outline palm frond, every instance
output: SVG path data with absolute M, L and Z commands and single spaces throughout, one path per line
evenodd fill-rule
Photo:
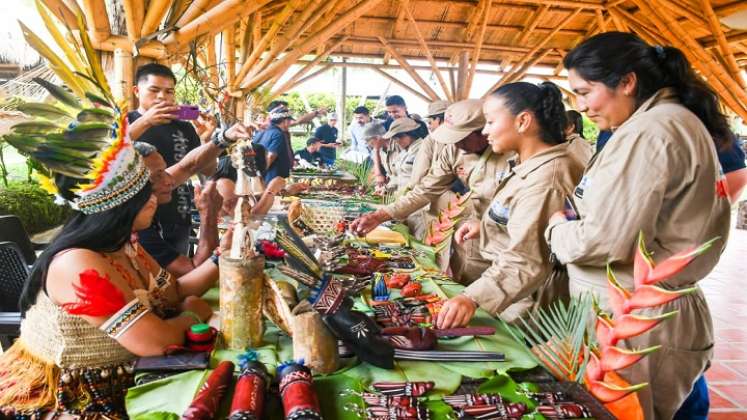
M 588 340 L 588 329 L 591 325 L 590 320 L 593 315 L 592 300 L 588 293 L 579 298 L 573 297 L 567 305 L 559 300 L 549 307 L 540 309 L 512 325 L 504 323 L 511 334 L 516 340 L 529 346 L 535 359 L 556 377 L 561 380 L 574 381 L 581 381 L 589 357 L 586 345 Z

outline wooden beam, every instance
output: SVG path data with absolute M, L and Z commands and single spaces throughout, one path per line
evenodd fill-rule
M 400 8 L 396 19 L 393 24 L 391 33 L 390 34 L 390 38 L 401 38 L 402 36 L 403 25 L 405 18 L 407 6 L 407 3 L 400 1 Z
M 207 68 L 211 87 L 213 92 L 217 93 L 221 85 L 219 77 L 219 73 L 215 44 L 216 42 L 215 37 L 208 35 L 206 41 L 206 50 Z
M 700 16 L 694 11 L 689 8 L 689 7 L 681 5 L 673 1 L 665 0 L 666 1 L 661 1 L 661 5 L 667 8 L 673 12 L 688 19 L 698 27 L 704 29 L 708 27 L 708 23 Z
M 684 30 L 674 18 L 665 13 L 661 15 L 648 4 L 648 0 L 633 0 L 643 14 L 656 25 L 662 33 L 672 44 L 680 49 L 689 59 L 692 65 L 696 66 L 709 83 L 729 107 L 743 119 L 747 121 L 747 109 L 744 104 L 747 104 L 747 95 L 741 90 L 737 84 L 725 71 L 722 66 L 714 61 L 713 57 Z M 654 0 L 654 6 L 658 3 Z
M 467 21 L 467 25 L 464 32 L 463 37 L 463 42 L 468 42 L 471 40 L 478 25 L 481 21 L 481 17 L 489 11 L 486 7 L 488 3 L 488 0 L 479 0 L 477 7 L 473 8 L 472 12 L 470 16 Z
M 141 31 L 144 14 L 143 2 L 139 0 L 122 0 L 122 4 L 124 9 L 127 33 L 129 39 L 134 45 L 141 37 Z
M 334 66 L 328 64 L 311 74 L 297 81 L 286 90 L 285 92 L 291 90 L 297 86 L 299 86 L 306 82 L 315 78 L 320 75 L 329 70 Z
M 608 13 L 609 11 L 614 26 L 617 31 L 624 32 L 628 32 L 628 29 L 626 25 L 619 15 L 613 13 L 610 11 L 614 8 L 608 8 Z
M 235 47 L 235 41 L 236 31 L 234 27 L 230 27 L 223 31 L 223 53 L 225 57 L 226 80 L 229 87 L 234 86 L 234 82 L 236 73 L 236 67 L 235 56 L 236 52 Z M 239 22 L 239 26 L 243 24 L 243 22 Z
M 641 21 L 638 17 L 634 16 L 622 8 L 616 7 L 607 10 L 610 14 L 618 17 L 625 25 L 627 27 L 640 36 L 643 40 L 652 45 L 665 45 L 670 43 L 667 39 L 663 37 L 657 32 L 650 30 L 653 24 L 651 23 Z
M 747 3 L 743 0 L 738 0 L 727 4 L 719 6 L 715 8 L 715 13 L 720 17 L 725 17 L 744 10 L 747 10 Z
M 113 55 L 114 67 L 114 75 L 112 83 L 112 94 L 117 101 L 127 101 L 129 104 L 132 94 L 132 88 L 134 84 L 133 78 L 134 74 L 133 69 L 133 57 L 130 52 L 120 49 L 115 50 Z
M 700 0 L 701 7 L 711 31 L 718 43 L 719 49 L 724 60 L 727 68 L 731 74 L 732 78 L 739 84 L 742 90 L 746 89 L 747 85 L 741 75 L 741 72 L 733 53 L 731 47 L 727 41 L 720 22 L 713 9 L 710 0 Z
M 344 43 L 348 37 L 344 37 L 324 50 L 323 54 L 318 54 L 315 59 L 309 62 L 283 84 L 280 88 L 275 89 L 274 96 L 288 90 L 300 79 L 313 68 L 323 61 L 326 60 L 330 53 Z
M 113 35 L 103 41 L 91 40 L 94 48 L 98 50 L 112 52 L 119 48 L 134 54 L 134 44 L 130 42 L 129 38 L 121 35 Z M 138 56 L 151 58 L 160 60 L 165 58 L 168 54 L 167 48 L 161 43 L 157 41 L 149 41 L 137 48 Z
M 256 11 L 272 0 L 257 0 L 248 4 L 243 0 L 225 0 L 203 14 L 198 16 L 190 22 L 176 31 L 171 33 L 164 41 L 164 44 L 177 51 L 186 46 L 193 40 L 199 36 L 212 32 L 220 31 L 224 28 L 230 25 Z
M 600 33 L 601 32 L 607 32 L 607 26 L 603 15 L 603 11 L 601 10 L 595 10 L 595 15 L 597 22 L 597 27 Z
M 84 0 L 82 1 L 84 13 L 91 38 L 99 41 L 107 39 L 111 34 L 111 30 L 105 3 L 104 0 Z
M 254 16 L 252 30 L 252 49 L 258 49 L 261 39 L 262 29 L 262 13 L 258 11 L 254 13 Z M 241 62 L 244 63 L 243 59 Z
M 564 68 L 564 63 L 562 59 L 558 62 L 558 63 L 553 72 L 554 75 L 557 76 L 561 73 Z
M 205 13 L 209 10 L 211 6 L 212 0 L 193 0 L 187 9 L 177 21 L 175 26 L 178 28 L 184 27 L 187 24 L 196 18 L 196 17 Z
M 433 101 L 440 99 L 436 93 L 420 76 L 411 66 L 404 57 L 389 44 L 383 37 L 379 37 L 379 40 L 384 47 L 389 53 L 411 77 L 431 99 Z
M 535 65 L 545 57 L 549 53 L 551 49 L 547 49 L 541 52 L 531 60 L 523 64 L 519 67 L 512 68 L 511 72 L 507 74 L 487 90 L 482 98 L 486 97 L 496 89 L 506 84 L 520 81 L 525 76 L 529 69 Z
M 546 4 L 542 4 L 539 8 L 535 14 L 530 18 L 528 26 L 520 33 L 518 39 L 515 43 L 519 45 L 526 44 L 530 35 L 534 32 L 541 20 L 544 16 L 550 9 L 550 5 Z
M 465 84 L 465 91 L 470 92 L 481 53 L 485 35 L 487 24 L 489 18 L 492 0 L 487 0 L 485 7 L 485 12 L 483 15 L 477 42 L 474 50 L 472 53 L 472 60 Z
M 458 57 L 458 61 L 457 82 L 458 92 L 457 96 L 458 100 L 463 100 L 469 98 L 470 91 L 466 87 L 466 83 L 468 75 L 470 58 L 469 60 L 469 50 L 462 50 Z
M 329 25 L 322 27 L 322 29 L 306 39 L 306 40 L 280 59 L 276 61 L 251 80 L 241 87 L 250 92 L 270 78 L 276 73 L 285 69 L 297 60 L 320 44 L 325 42 L 350 24 L 378 4 L 382 0 L 363 0 L 354 7 L 350 9 L 345 13 L 337 18 Z
M 407 16 L 412 24 L 412 27 L 420 44 L 426 55 L 426 57 L 432 68 L 433 73 L 435 74 L 448 101 L 453 102 L 453 97 L 448 85 L 447 85 L 446 81 L 437 66 L 435 60 L 415 21 L 409 6 L 408 0 L 402 0 L 402 3 Z M 482 44 L 482 38 L 479 43 Z M 484 29 L 483 34 L 484 36 Z
M 510 3 L 527 4 L 548 4 L 556 7 L 560 7 L 570 9 L 581 9 L 598 10 L 596 9 L 605 10 L 605 3 L 579 0 L 509 0 Z
M 169 27 L 174 26 L 178 20 L 186 11 L 189 6 L 192 2 L 192 0 L 175 0 L 167 16 L 164 26 Z
M 172 2 L 172 0 L 150 0 L 143 24 L 142 29 L 142 34 L 145 36 L 149 35 L 156 31 L 164 18 L 168 12 Z
M 425 101 L 429 103 L 433 101 L 433 99 L 412 88 L 411 86 L 403 82 L 381 69 L 376 67 L 372 67 L 373 70 L 388 80 L 398 85 L 414 95 Z
M 282 12 L 275 17 L 268 31 L 264 34 L 259 43 L 253 50 L 247 59 L 242 64 L 242 66 L 237 75 L 236 79 L 239 83 L 244 80 L 244 79 L 252 67 L 256 65 L 264 51 L 271 41 L 275 41 L 279 31 L 292 15 L 295 10 L 300 7 L 303 0 L 292 0 L 287 3 Z

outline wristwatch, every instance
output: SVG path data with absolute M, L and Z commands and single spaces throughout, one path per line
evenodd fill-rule
M 213 136 L 212 141 L 213 144 L 222 149 L 224 149 L 228 147 L 232 142 L 228 139 L 226 138 L 225 133 L 228 130 L 219 130 L 221 131 L 216 131 Z

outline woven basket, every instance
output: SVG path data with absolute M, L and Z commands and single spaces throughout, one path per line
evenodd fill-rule
M 352 220 L 359 216 L 363 213 L 372 210 L 370 206 L 352 203 L 344 204 L 337 202 L 314 200 L 309 200 L 301 199 L 302 206 L 300 218 L 314 233 L 321 234 L 336 233 L 336 225 L 342 220 Z

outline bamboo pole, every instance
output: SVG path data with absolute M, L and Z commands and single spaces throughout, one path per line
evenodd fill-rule
M 403 0 L 403 6 L 406 14 L 412 25 L 412 27 L 420 44 L 426 55 L 428 61 L 432 68 L 433 73 L 435 74 L 448 101 L 453 102 L 453 96 L 446 81 L 437 66 L 434 58 L 430 50 L 417 25 L 410 9 L 408 0 Z M 481 35 L 477 48 L 480 48 L 484 34 L 484 23 Z M 484 22 L 487 22 L 487 12 L 485 15 Z
M 483 97 L 487 96 L 490 93 L 497 88 L 508 83 L 519 81 L 528 71 L 532 67 L 547 56 L 551 49 L 547 49 L 542 51 L 536 56 L 531 60 L 525 63 L 519 67 L 512 70 L 508 75 L 500 80 L 488 91 L 487 91 Z
M 380 69 L 376 67 L 372 67 L 372 69 L 387 79 L 394 83 L 398 85 L 409 92 L 427 102 L 432 102 L 433 99 L 421 93 L 414 89 L 409 85 L 399 80 L 385 71 Z
M 150 0 L 147 12 L 144 19 L 142 30 L 143 35 L 148 35 L 156 31 L 169 10 L 173 0 Z
M 212 2 L 212 0 L 193 0 L 187 9 L 177 21 L 175 26 L 178 28 L 184 27 L 187 24 L 196 18 L 196 17 L 205 13 L 209 10 Z
M 483 15 L 479 33 L 477 43 L 473 52 L 472 61 L 466 80 L 465 87 L 465 91 L 470 92 L 479 60 L 481 53 L 487 26 L 488 18 L 492 3 L 492 0 L 487 0 L 485 7 L 485 12 Z
M 463 41 L 466 42 L 470 41 L 480 21 L 480 16 L 488 13 L 486 6 L 488 4 L 488 0 L 479 0 L 477 7 L 473 8 L 472 13 L 469 18 L 467 27 L 465 29 L 463 37 Z
M 458 89 L 458 99 L 461 100 L 468 99 L 470 92 L 466 87 L 467 74 L 469 70 L 469 50 L 464 50 L 459 54 L 458 61 L 457 83 Z
M 125 13 L 126 26 L 128 34 L 128 37 L 133 44 L 137 42 L 141 38 L 142 34 L 141 30 L 144 17 L 144 6 L 142 1 L 138 0 L 123 0 L 123 6 Z
M 553 72 L 554 75 L 557 76 L 561 73 L 564 68 L 564 64 L 563 59 L 561 59 L 558 64 L 555 68 Z
M 666 16 L 661 16 L 644 0 L 633 0 L 643 14 L 657 26 L 664 36 L 668 39 L 687 56 L 691 64 L 697 67 L 709 83 L 729 107 L 742 118 L 747 120 L 747 110 L 743 105 L 747 101 L 741 98 L 747 96 L 723 69 L 696 41 L 685 32 L 673 18 Z M 726 88 L 732 84 L 734 89 Z
M 225 0 L 203 14 L 198 16 L 190 22 L 176 31 L 171 33 L 164 41 L 164 44 L 177 51 L 199 36 L 211 32 L 219 31 L 248 15 L 258 10 L 272 0 L 257 0 L 248 4 L 243 0 Z
M 243 62 L 246 58 L 246 56 L 251 39 L 251 23 L 252 17 L 250 17 L 245 20 L 242 20 L 239 24 L 239 33 L 235 36 L 239 41 L 239 48 L 238 50 L 239 62 Z
M 605 4 L 599 2 L 595 2 L 579 0 L 510 0 L 514 3 L 525 4 L 547 4 L 558 7 L 573 9 L 585 9 L 594 10 L 598 9 L 603 10 L 605 9 Z
M 726 39 L 725 35 L 722 29 L 720 22 L 713 9 L 710 0 L 700 0 L 701 5 L 712 34 L 716 39 L 727 68 L 731 74 L 732 78 L 738 83 L 742 90 L 746 89 L 747 85 L 741 75 L 740 69 L 737 63 L 732 50 Z
M 665 0 L 667 1 L 661 1 L 661 5 L 669 9 L 673 12 L 684 17 L 692 22 L 699 28 L 706 28 L 710 25 L 700 16 L 698 14 L 687 7 L 679 5 L 673 1 Z
M 628 28 L 620 17 L 619 15 L 614 14 L 610 12 L 614 8 L 607 8 L 608 11 L 612 20 L 613 26 L 614 26 L 616 31 L 624 32 L 628 32 Z
M 262 83 L 274 76 L 274 74 L 285 69 L 298 59 L 313 49 L 321 43 L 325 42 L 355 20 L 376 6 L 382 0 L 363 0 L 329 25 L 323 27 L 322 29 L 311 36 L 279 60 L 276 61 L 267 68 L 243 85 L 242 88 L 250 91 L 257 87 Z
M 596 10 L 595 13 L 596 18 L 597 22 L 597 27 L 600 33 L 601 32 L 606 32 L 607 30 L 607 26 L 603 15 L 603 11 L 601 10 Z
M 279 15 L 277 15 L 273 21 L 269 30 L 264 35 L 260 41 L 258 46 L 256 46 L 243 64 L 237 75 L 236 80 L 239 82 L 245 78 L 249 71 L 257 62 L 264 51 L 271 41 L 274 41 L 279 31 L 282 27 L 292 15 L 295 10 L 301 5 L 301 0 L 291 0 L 286 5 Z
M 455 72 L 453 67 L 448 67 L 447 70 L 449 74 L 449 78 L 451 90 L 453 93 L 455 98 L 454 102 L 455 101 L 459 99 L 457 87 L 456 82 L 456 77 Z
M 66 25 L 72 28 L 77 28 L 77 19 L 73 11 L 61 0 L 41 0 L 44 5 L 62 22 Z
M 313 68 L 326 59 L 330 54 L 347 40 L 347 37 L 343 37 L 324 51 L 323 54 L 319 54 L 314 60 L 308 63 L 282 85 L 273 92 L 272 97 L 277 96 L 289 90 L 291 86 L 295 84 L 300 79 Z
M 643 40 L 652 45 L 660 45 L 669 44 L 670 42 L 659 34 L 650 30 L 652 24 L 647 24 L 643 22 L 636 17 L 624 10 L 624 9 L 615 7 L 608 9 L 609 13 L 618 17 L 626 26 L 630 28 L 643 39 Z
M 530 35 L 533 33 L 543 17 L 550 10 L 550 6 L 546 4 L 542 4 L 537 11 L 534 16 L 530 18 L 530 22 L 526 29 L 521 32 L 517 41 L 516 44 L 521 45 L 526 44 Z
M 298 80 L 291 85 L 284 91 L 277 90 L 282 94 L 293 89 L 298 86 L 302 85 L 304 83 L 313 79 L 334 67 L 330 64 L 326 64 L 326 65 L 322 67 L 318 70 L 311 74 Z
M 258 49 L 262 36 L 262 20 L 263 20 L 261 12 L 257 11 L 254 14 L 252 29 L 252 49 Z M 244 60 L 241 61 L 243 64 Z
M 326 19 L 326 18 L 330 12 L 336 13 L 337 8 L 342 4 L 342 1 L 337 2 L 333 0 L 327 2 L 319 7 L 317 11 L 312 15 L 311 19 L 306 18 L 303 24 L 300 28 L 295 31 L 300 35 L 306 32 L 314 25 L 322 19 Z M 329 22 L 325 20 L 326 24 Z
M 117 101 L 125 101 L 129 102 L 132 96 L 133 76 L 133 57 L 131 53 L 122 49 L 118 49 L 114 51 L 114 79 L 112 85 L 112 94 Z
M 234 85 L 235 75 L 236 75 L 235 54 L 235 38 L 236 32 L 234 27 L 230 27 L 223 31 L 223 51 L 225 55 L 227 85 L 230 87 Z M 241 21 L 238 25 L 242 25 Z
M 379 40 L 384 47 L 389 53 L 411 77 L 431 99 L 433 101 L 440 99 L 436 93 L 411 66 L 404 57 L 401 56 L 383 37 L 379 37 Z
M 216 53 L 216 42 L 215 37 L 211 36 L 206 36 L 206 51 L 207 67 L 211 87 L 213 92 L 217 93 L 221 85 L 219 75 Z
M 83 0 L 83 10 L 89 31 L 92 40 L 96 40 L 101 41 L 107 39 L 111 34 L 110 25 L 104 0 Z
M 94 48 L 98 50 L 112 52 L 119 48 L 129 52 L 134 53 L 134 44 L 128 39 L 130 38 L 120 35 L 112 35 L 105 40 L 99 41 L 93 39 L 91 40 Z M 167 48 L 161 43 L 157 41 L 149 41 L 137 48 L 138 56 L 156 59 L 164 59 L 167 55 Z

